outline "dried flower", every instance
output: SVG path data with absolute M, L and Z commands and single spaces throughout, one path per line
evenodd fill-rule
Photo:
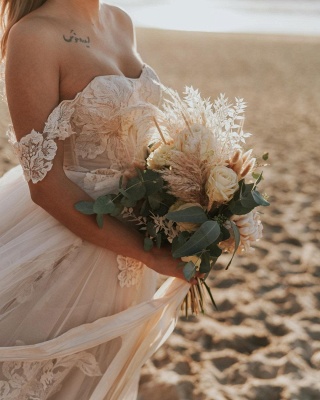
M 256 158 L 251 157 L 252 153 L 252 149 L 249 150 L 243 154 L 241 150 L 237 149 L 228 162 L 228 166 L 237 174 L 239 179 L 243 179 L 244 178 L 251 172 L 252 172 L 256 165 Z
M 251 252 L 254 250 L 251 246 L 252 243 L 257 241 L 262 238 L 262 234 L 263 226 L 260 219 L 259 213 L 255 209 L 249 213 L 244 215 L 233 215 L 230 219 L 235 223 L 239 230 L 240 236 L 240 244 L 237 253 L 245 252 Z M 232 232 L 230 228 L 230 223 L 226 222 L 226 227 L 230 229 L 231 237 L 227 240 L 218 244 L 224 251 L 230 252 L 234 252 L 234 238 Z

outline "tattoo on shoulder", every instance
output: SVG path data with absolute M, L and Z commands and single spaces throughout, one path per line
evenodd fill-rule
M 63 36 L 64 41 L 70 43 L 80 43 L 85 44 L 87 48 L 90 48 L 90 37 L 88 36 L 85 38 L 78 37 L 78 36 L 74 30 L 72 29 L 70 32 L 69 37 L 64 35 Z

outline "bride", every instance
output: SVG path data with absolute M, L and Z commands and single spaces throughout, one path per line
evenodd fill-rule
M 121 175 L 131 175 L 136 164 L 144 160 L 148 143 L 148 135 L 138 135 L 137 123 L 145 123 L 142 115 L 135 112 L 135 105 L 145 103 L 158 105 L 161 95 L 157 76 L 151 67 L 143 63 L 136 49 L 131 19 L 117 7 L 99 4 L 98 0 L 1 0 L 3 31 L 1 49 L 6 65 L 6 91 L 12 125 L 8 135 L 21 164 L 8 172 L 0 181 L 0 400 L 54 399 L 65 400 L 131 400 L 136 398 L 141 366 L 169 335 L 174 327 L 177 310 L 189 288 L 177 261 L 167 249 L 155 249 L 148 253 L 143 250 L 143 237 L 114 217 L 105 217 L 104 229 L 99 229 L 93 218 L 79 213 L 73 207 L 77 201 L 94 199 L 104 193 L 114 193 Z M 156 292 L 157 272 L 171 277 Z

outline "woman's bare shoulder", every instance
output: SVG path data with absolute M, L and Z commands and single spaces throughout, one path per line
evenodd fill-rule
M 115 21 L 114 22 L 114 23 L 117 27 L 119 29 L 123 32 L 127 33 L 133 40 L 134 38 L 134 27 L 133 22 L 130 16 L 125 10 L 120 7 L 117 6 L 104 4 L 101 8 L 101 9 L 107 20 Z
M 20 136 L 32 129 L 42 130 L 44 121 L 51 111 L 59 101 L 59 48 L 55 35 L 54 25 L 44 18 L 36 16 L 23 19 L 14 25 L 9 34 L 7 49 L 5 74 L 8 102 L 11 115 L 17 135 Z
M 22 50 L 24 46 L 26 51 L 31 51 L 34 47 L 38 47 L 40 46 L 44 48 L 50 44 L 51 47 L 54 46 L 55 40 L 57 34 L 57 30 L 53 20 L 50 18 L 35 14 L 36 15 L 30 14 L 23 18 L 19 21 L 11 28 L 8 39 L 8 48 L 13 46 L 18 47 Z

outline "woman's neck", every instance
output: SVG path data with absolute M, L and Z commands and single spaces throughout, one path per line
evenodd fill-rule
M 88 23 L 96 24 L 100 22 L 100 0 L 47 0 L 45 4 L 48 7 L 53 7 L 58 10 L 68 15 L 74 19 L 75 18 L 81 21 Z

